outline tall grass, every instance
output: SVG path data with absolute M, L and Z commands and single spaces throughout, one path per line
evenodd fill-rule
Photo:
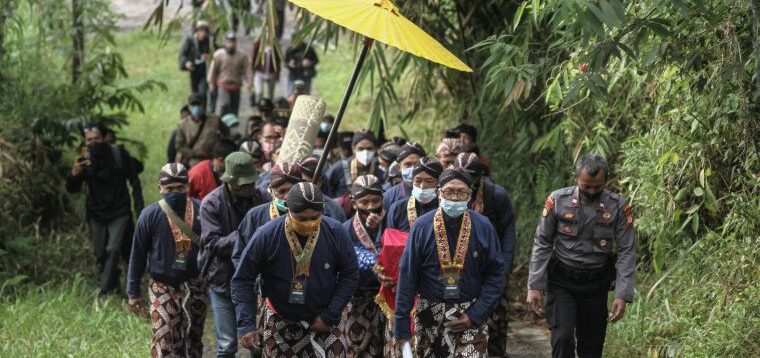
M 12 297 L 0 298 L 0 357 L 144 357 L 149 355 L 150 326 L 143 320 L 125 312 L 120 299 L 112 297 L 100 300 L 96 295 L 97 289 L 86 279 L 76 273 L 72 279 L 59 285 L 45 285 L 30 289 L 25 293 Z

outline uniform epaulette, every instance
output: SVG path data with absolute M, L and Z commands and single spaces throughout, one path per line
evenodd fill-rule
M 574 192 L 575 186 L 572 186 L 560 189 L 559 189 L 551 193 L 551 195 L 552 197 L 557 196 L 563 196 L 570 195 Z

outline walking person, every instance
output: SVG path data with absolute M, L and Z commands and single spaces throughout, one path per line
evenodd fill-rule
M 627 304 L 633 301 L 635 278 L 635 243 L 632 213 L 624 197 L 605 189 L 609 173 L 607 162 L 601 155 L 583 155 L 576 164 L 576 185 L 552 192 L 547 199 L 536 232 L 529 272 L 527 304 L 535 313 L 541 314 L 543 290 L 546 295 L 545 307 L 547 321 L 551 331 L 552 357 L 569 357 L 602 357 L 607 321 L 614 323 L 623 317 Z M 610 284 L 614 284 L 615 297 L 608 317 L 608 291 L 613 290 Z
M 440 208 L 417 219 L 413 225 L 400 262 L 396 301 L 394 337 L 402 348 L 411 338 L 410 314 L 416 305 L 414 317 L 415 337 L 414 352 L 416 357 L 487 357 L 488 333 L 486 322 L 498 300 L 506 269 L 496 233 L 487 218 L 467 208 L 471 192 L 472 180 L 468 173 L 460 169 L 447 169 L 442 172 L 439 182 L 439 196 Z M 415 306 L 415 297 L 419 296 Z
M 288 96 L 294 92 L 295 88 L 295 81 L 300 80 L 304 82 L 304 94 L 311 94 L 312 79 L 317 76 L 316 66 L 319 62 L 319 58 L 313 48 L 307 46 L 306 42 L 302 41 L 294 44 L 286 50 L 285 58 L 285 62 L 289 70 L 287 94 Z
M 229 134 L 229 130 L 220 120 L 218 116 L 212 115 L 207 115 L 203 105 L 202 98 L 196 94 L 191 94 L 189 98 L 188 103 L 190 110 L 190 116 L 185 117 L 181 120 L 177 130 L 175 145 L 176 155 L 175 161 L 189 168 L 204 160 L 213 158 L 213 151 L 216 143 Z
M 256 231 L 243 253 L 231 284 L 231 291 L 237 314 L 238 335 L 241 346 L 251 349 L 259 340 L 263 342 L 264 356 L 273 357 L 291 356 L 302 357 L 346 357 L 347 346 L 344 335 L 344 323 L 341 319 L 342 313 L 357 287 L 358 279 L 357 259 L 351 241 L 339 222 L 322 215 L 324 202 L 321 192 L 312 183 L 297 183 L 287 194 L 288 214 L 277 218 Z M 261 276 L 261 291 L 270 312 L 266 317 L 262 335 L 257 335 L 257 299 L 255 291 L 256 277 Z
M 89 124 L 82 131 L 85 144 L 84 153 L 76 158 L 71 170 L 66 178 L 66 188 L 69 193 L 77 193 L 82 191 L 83 184 L 86 184 L 86 214 L 94 253 L 100 275 L 99 286 L 101 295 L 121 290 L 119 262 L 122 257 L 124 243 L 130 240 L 127 236 L 133 226 L 132 209 L 138 216 L 143 208 L 142 188 L 138 175 L 143 171 L 143 165 L 129 154 L 123 147 L 105 143 L 104 139 L 107 128 L 97 124 Z M 128 182 L 132 190 L 131 197 L 127 186 Z
M 254 97 L 251 103 L 256 103 L 257 100 L 265 98 L 273 100 L 276 85 L 279 81 L 280 69 L 280 64 L 281 60 L 274 48 L 268 43 L 266 37 L 262 36 L 262 38 L 256 41 L 253 46 L 253 51 L 251 56 L 253 69 L 254 93 Z
M 412 187 L 412 172 L 419 159 L 426 156 L 426 152 L 419 143 L 406 143 L 400 147 L 400 152 L 395 161 L 398 162 L 402 177 L 402 182 L 394 186 L 384 194 L 384 207 L 387 211 L 395 202 L 407 199 L 411 195 Z
M 163 199 L 146 207 L 139 217 L 133 242 L 127 287 L 130 307 L 137 312 L 144 306 L 139 286 L 147 265 L 150 277 L 148 281 L 149 311 L 152 326 L 151 357 L 180 357 L 201 358 L 203 351 L 202 337 L 208 302 L 203 279 L 199 274 L 197 260 L 200 244 L 199 202 L 187 196 L 188 184 L 188 171 L 181 163 L 170 163 L 163 166 L 159 174 L 158 186 Z
M 217 91 L 217 101 L 216 105 L 217 113 L 221 116 L 231 113 L 238 116 L 240 102 L 241 90 L 244 84 L 251 90 L 250 77 L 251 79 L 251 69 L 249 66 L 247 57 L 242 51 L 238 51 L 237 46 L 237 35 L 233 32 L 227 32 L 224 37 L 224 48 L 218 50 L 214 53 L 208 76 L 209 91 Z
M 179 67 L 181 71 L 188 71 L 190 79 L 190 85 L 191 93 L 199 95 L 202 100 L 205 109 L 208 93 L 207 72 L 207 63 L 210 53 L 210 44 L 209 35 L 210 31 L 208 22 L 200 20 L 196 24 L 193 34 L 185 38 L 180 49 L 179 58 Z
M 200 211 L 201 235 L 201 267 L 206 269 L 202 273 L 209 284 L 209 295 L 214 316 L 214 325 L 217 344 L 216 356 L 220 358 L 234 357 L 238 346 L 237 341 L 235 309 L 230 296 L 230 282 L 235 269 L 231 257 L 234 245 L 238 239 L 238 227 L 244 216 L 251 208 L 267 202 L 269 198 L 267 194 L 259 191 L 254 185 L 258 174 L 248 153 L 234 152 L 225 157 L 224 174 L 219 178 L 224 184 L 215 189 L 203 199 Z

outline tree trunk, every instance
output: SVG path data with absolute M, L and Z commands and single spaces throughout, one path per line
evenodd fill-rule
M 85 32 L 82 14 L 82 6 L 80 0 L 72 0 L 72 14 L 74 30 L 72 41 L 73 50 L 72 67 L 72 83 L 76 84 L 79 83 L 81 77 L 85 54 L 84 49 Z

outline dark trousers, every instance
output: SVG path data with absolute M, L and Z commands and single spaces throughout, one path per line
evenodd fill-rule
M 241 90 L 233 91 L 227 90 L 223 88 L 219 88 L 218 91 L 217 103 L 216 106 L 219 111 L 219 115 L 223 116 L 228 113 L 238 115 L 240 100 Z
M 592 357 L 601 357 L 605 338 L 608 312 L 607 304 L 608 290 L 610 283 L 609 277 L 601 277 L 590 280 L 579 280 L 564 274 L 555 269 L 550 269 L 546 293 L 546 315 L 551 334 L 552 356 L 556 358 L 574 358 L 577 350 L 577 356 L 581 358 Z
M 191 92 L 200 95 L 204 102 L 204 107 L 207 101 L 208 87 L 205 71 L 190 71 L 190 76 Z
M 89 220 L 93 250 L 97 261 L 100 274 L 100 281 L 99 285 L 101 292 L 105 293 L 120 288 L 120 279 L 119 262 L 122 257 L 122 249 L 125 233 L 128 229 L 131 218 L 129 214 L 106 223 L 94 220 Z

